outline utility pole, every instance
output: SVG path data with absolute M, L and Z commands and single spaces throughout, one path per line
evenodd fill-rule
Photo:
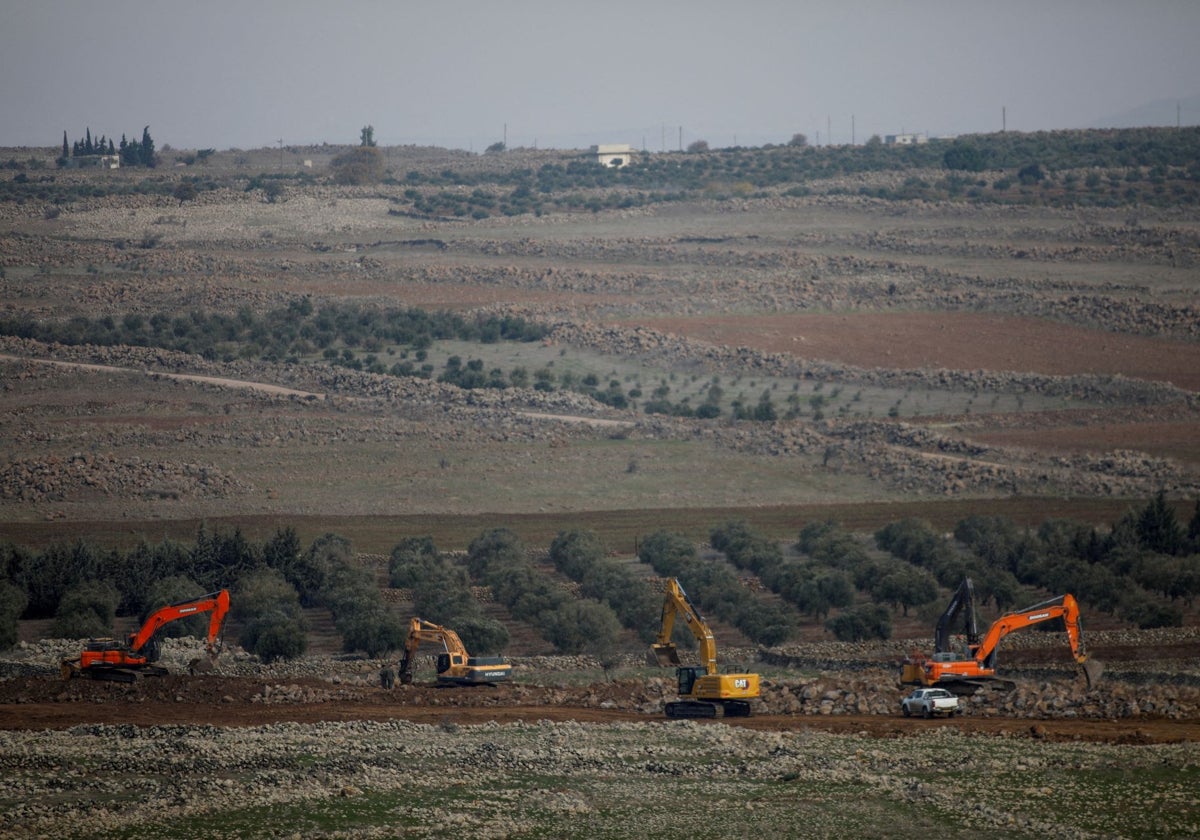
M 1006 131 L 1006 106 L 1002 106 L 1002 133 Z
M 505 122 L 503 126 L 503 138 L 502 142 L 505 150 L 507 150 L 507 123 Z
M 283 140 L 281 137 L 278 141 L 280 152 L 280 170 L 284 169 L 283 168 L 283 161 L 284 155 L 283 144 Z
M 855 120 L 855 115 L 851 114 L 852 130 L 852 140 L 851 144 L 853 147 L 856 143 Z
M 827 143 L 832 144 L 831 118 L 828 114 L 827 117 Z
M 679 151 L 681 152 L 683 151 L 682 132 L 682 126 L 679 126 L 678 130 L 679 142 Z

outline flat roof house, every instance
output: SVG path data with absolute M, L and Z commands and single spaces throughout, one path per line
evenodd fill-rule
M 615 168 L 623 167 L 631 163 L 634 158 L 635 152 L 631 145 L 625 144 L 602 144 L 591 147 L 591 153 L 595 155 L 597 162 L 606 167 Z

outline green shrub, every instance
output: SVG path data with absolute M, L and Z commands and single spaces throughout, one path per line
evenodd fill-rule
M 343 617 L 336 623 L 343 638 L 343 650 L 348 653 L 362 650 L 369 658 L 378 658 L 392 651 L 402 649 L 407 635 L 407 625 L 396 615 L 389 611 L 381 600 Z
M 587 530 L 560 531 L 552 542 L 549 551 L 549 557 L 559 571 L 575 580 L 582 580 L 590 568 L 604 557 L 605 551 L 603 544 L 595 532 Z
M 300 656 L 307 648 L 307 629 L 297 592 L 278 569 L 262 569 L 245 575 L 239 579 L 231 594 L 231 614 L 241 625 L 240 642 L 243 648 L 267 662 Z
M 677 577 L 685 567 L 696 559 L 696 548 L 692 542 L 681 535 L 665 531 L 658 531 L 644 538 L 638 548 L 638 556 L 640 560 L 650 566 L 660 575 L 667 577 Z
M 366 185 L 376 183 L 382 179 L 384 174 L 384 159 L 380 150 L 373 146 L 359 146 L 337 156 L 330 163 L 330 169 L 336 183 L 347 185 Z
M 825 627 L 832 632 L 839 641 L 862 641 L 870 639 L 890 639 L 892 632 L 891 618 L 886 609 L 877 605 L 871 605 L 850 610 L 826 621 Z
M 464 568 L 440 564 L 428 571 L 412 588 L 412 598 L 416 615 L 438 624 L 446 624 L 461 617 L 473 616 L 479 611 L 471 591 L 467 575 Z
M 13 647 L 19 639 L 18 622 L 28 603 L 27 597 L 23 591 L 14 585 L 6 581 L 0 581 L 0 650 L 7 649 Z
M 595 655 L 602 655 L 616 646 L 620 633 L 620 624 L 612 610 L 605 605 L 590 599 L 572 599 L 541 615 L 541 625 L 543 636 L 565 654 L 589 653 Z
M 497 620 L 478 615 L 455 617 L 445 625 L 456 631 L 467 650 L 473 655 L 485 655 L 498 654 L 509 644 L 510 635 L 506 627 Z
M 60 638 L 110 637 L 120 596 L 116 588 L 106 581 L 90 581 L 76 585 L 65 593 L 59 605 L 52 628 L 53 636 Z
M 389 562 L 389 579 L 391 587 L 400 588 L 412 588 L 421 582 L 431 571 L 440 568 L 442 564 L 432 538 L 428 536 L 405 538 L 392 549 Z
M 288 614 L 281 610 L 272 610 L 258 616 L 243 627 L 240 639 L 243 648 L 268 663 L 283 659 L 293 659 L 302 656 L 307 649 L 306 627 L 302 619 Z

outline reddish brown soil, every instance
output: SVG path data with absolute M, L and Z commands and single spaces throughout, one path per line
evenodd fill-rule
M 396 690 L 356 687 L 345 692 L 353 696 L 308 703 L 265 703 L 251 701 L 267 683 L 249 678 L 172 676 L 131 686 L 78 680 L 65 684 L 51 677 L 7 680 L 0 695 L 0 729 L 63 729 L 86 723 L 244 727 L 283 722 L 312 723 L 326 721 L 402 719 L 421 723 L 469 725 L 544 720 L 601 723 L 659 720 L 628 708 L 602 709 L 583 704 L 582 697 L 607 697 L 619 703 L 629 697 L 629 687 L 618 683 L 596 685 L 574 690 L 569 701 L 561 702 L 558 690 L 516 685 L 474 689 L 439 689 L 426 686 L 411 686 Z M 837 733 L 865 733 L 871 737 L 888 738 L 913 735 L 942 725 L 977 734 L 1134 744 L 1200 741 L 1200 720 L 1171 720 L 1152 718 L 1109 720 L 1057 719 L 1038 720 L 972 715 L 930 721 L 880 715 L 766 715 L 725 719 L 716 722 L 766 731 L 825 731 Z M 326 681 L 298 679 L 285 682 L 322 692 L 338 689 Z
M 1200 463 L 1200 427 L 1195 422 L 1178 421 L 1174 422 L 1150 422 L 1106 423 L 1084 427 L 1073 425 L 1054 428 L 1020 429 L 996 429 L 970 434 L 971 439 L 991 445 L 1067 453 L 1079 453 L 1133 448 L 1157 457 L 1172 458 L 1183 463 Z
M 918 312 L 872 313 L 858 312 L 851 314 L 734 315 L 717 317 L 647 318 L 636 321 L 644 326 L 715 344 L 741 346 L 864 367 L 905 368 L 929 367 L 974 370 L 1032 372 L 1053 375 L 1098 374 L 1167 382 L 1192 391 L 1200 391 L 1200 345 L 1148 337 L 1123 335 L 1060 324 L 1035 318 L 964 312 Z

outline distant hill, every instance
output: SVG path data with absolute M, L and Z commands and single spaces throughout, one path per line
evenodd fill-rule
M 1200 95 L 1187 98 L 1157 100 L 1120 113 L 1107 116 L 1093 121 L 1086 127 L 1093 128 L 1174 127 L 1178 124 L 1184 126 L 1200 125 Z

